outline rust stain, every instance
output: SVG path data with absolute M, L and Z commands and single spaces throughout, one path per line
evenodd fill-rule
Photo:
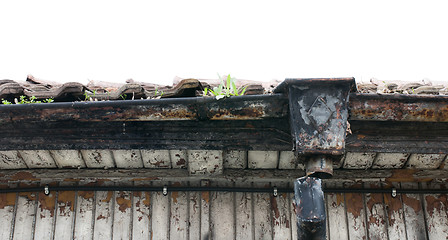
M 62 181 L 67 182 L 79 182 L 80 180 L 81 179 L 70 178 L 66 178 Z
M 24 180 L 35 181 L 40 180 L 34 176 L 34 175 L 29 172 L 23 171 L 19 172 L 18 172 L 11 176 L 11 180 Z
M 178 201 L 177 200 L 178 196 L 178 192 L 176 191 L 177 192 L 172 192 L 171 196 L 173 200 L 173 203 L 177 203 Z
M 412 197 L 410 197 L 406 194 L 402 194 L 402 200 L 404 204 L 412 208 L 417 213 L 421 211 L 421 203 L 419 199 Z
M 161 178 L 155 177 L 145 177 L 143 178 L 133 178 L 132 181 L 147 181 L 158 180 Z
M 59 191 L 58 196 L 58 204 L 59 210 L 61 214 L 64 214 L 66 207 L 69 207 L 70 211 L 74 211 L 75 192 L 76 191 Z
M 127 209 L 131 208 L 131 201 L 130 197 L 128 200 L 128 196 L 125 195 L 128 195 L 124 192 L 120 192 L 119 194 L 120 195 L 116 197 L 116 202 L 119 206 L 119 210 L 124 213 Z
M 419 170 L 417 169 L 393 169 L 392 172 L 391 176 L 388 177 L 384 180 L 388 183 L 395 182 L 427 182 L 433 180 L 430 178 L 416 178 L 415 175 Z
M 280 213 L 278 207 L 277 201 L 275 197 L 271 197 L 270 201 L 271 203 L 271 207 L 274 213 L 275 220 L 276 218 L 277 220 L 280 216 Z
M 202 199 L 206 201 L 207 205 L 209 203 L 210 195 L 210 193 L 208 192 L 201 192 Z
M 93 199 L 94 195 L 94 192 L 92 191 L 80 191 L 79 190 L 78 195 L 87 200 L 92 199 Z
M 16 193 L 3 193 L 1 194 L 0 195 L 0 209 L 4 209 L 7 206 L 13 206 L 15 205 L 16 197 Z
M 145 192 L 145 200 L 143 200 L 143 203 L 144 205 L 149 207 L 150 205 L 151 194 L 149 192 Z
M 356 218 L 360 217 L 361 213 L 361 211 L 364 207 L 363 202 L 363 195 L 359 193 L 346 193 L 345 196 L 346 200 L 346 204 L 347 212 L 352 213 L 355 219 Z M 356 188 L 360 188 L 361 186 L 361 184 L 356 184 L 350 187 Z
M 106 217 L 102 215 L 99 215 L 96 219 L 96 220 L 105 219 L 106 219 Z
M 49 211 L 52 218 L 54 216 L 55 202 L 56 204 L 55 198 L 55 194 L 50 193 L 48 196 L 43 193 L 39 193 L 39 207 L 41 210 L 42 213 L 45 210 Z M 42 214 L 41 216 L 43 216 Z
M 186 164 L 186 160 L 184 158 L 180 158 L 179 161 L 176 162 L 176 165 L 179 166 L 184 166 Z
M 435 211 L 441 212 L 445 212 L 447 208 L 447 203 L 448 203 L 446 194 L 441 194 L 437 195 L 427 195 L 425 198 L 427 204 L 427 208 L 428 214 L 432 217 Z
M 112 191 L 108 191 L 107 194 L 106 198 L 100 201 L 103 202 L 109 203 L 111 201 L 113 194 L 113 192 Z

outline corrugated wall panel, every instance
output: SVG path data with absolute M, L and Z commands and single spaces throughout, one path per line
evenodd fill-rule
M 98 192 L 80 191 L 75 192 L 63 191 L 47 194 L 39 193 L 0 193 L 0 239 L 162 239 L 297 239 L 296 221 L 293 202 L 293 194 L 280 194 L 275 198 L 272 193 L 189 192 L 169 192 L 166 196 L 158 192 L 99 191 Z M 403 194 L 393 197 L 389 194 L 327 193 L 326 198 L 328 229 L 328 239 L 446 239 L 448 235 L 447 211 L 448 207 L 448 194 Z M 328 183 L 326 187 L 390 187 L 387 182 L 353 183 Z M 403 183 L 395 186 L 405 188 L 445 188 L 443 183 Z M 243 186 L 248 184 L 255 187 L 273 186 L 273 183 L 237 183 L 229 182 L 210 183 L 210 186 Z M 188 184 L 182 182 L 164 183 L 158 182 L 151 185 L 163 185 L 174 186 Z M 209 185 L 207 182 L 188 183 L 192 186 Z M 274 184 L 280 186 L 282 182 Z M 103 183 L 107 185 L 114 183 Z

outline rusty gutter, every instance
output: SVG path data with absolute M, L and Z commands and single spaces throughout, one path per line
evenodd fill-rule
M 281 94 L 275 94 L 271 95 L 257 95 L 237 96 L 220 100 L 210 97 L 199 97 L 164 99 L 134 100 L 103 101 L 83 102 L 69 102 L 45 104 L 24 104 L 0 105 L 0 122 L 41 121 L 62 121 L 66 120 L 95 122 L 96 121 L 165 121 L 172 120 L 176 121 L 181 120 L 243 120 L 260 119 L 274 117 L 281 117 L 287 115 L 287 98 Z

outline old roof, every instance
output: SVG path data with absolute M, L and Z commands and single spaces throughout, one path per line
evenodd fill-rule
M 289 123 L 287 98 L 281 93 L 273 93 L 273 89 L 281 82 L 265 83 L 241 80 L 238 84 L 247 86 L 246 96 L 234 97 L 217 101 L 212 98 L 190 98 L 202 95 L 203 88 L 217 85 L 220 81 L 214 80 L 180 79 L 175 86 L 164 86 L 130 81 L 123 85 L 93 82 L 87 85 L 76 83 L 52 83 L 29 76 L 24 82 L 8 80 L 0 80 L 0 98 L 12 101 L 22 95 L 39 99 L 53 98 L 56 103 L 0 106 L 0 119 L 2 134 L 0 141 L 0 169 L 77 168 L 88 169 L 184 169 L 186 173 L 202 175 L 202 171 L 221 173 L 225 170 L 276 170 L 283 178 L 288 170 L 302 170 L 303 166 L 293 157 Z M 444 175 L 448 151 L 448 99 L 445 86 L 431 86 L 429 82 L 396 84 L 374 81 L 368 84 L 358 84 L 357 91 L 350 94 L 349 111 L 349 127 L 346 143 L 346 153 L 342 160 L 335 164 L 336 176 L 343 177 L 362 170 L 364 175 L 374 177 L 382 171 L 383 177 L 410 179 L 423 179 L 437 170 L 439 175 Z M 399 176 L 393 171 L 402 169 Z

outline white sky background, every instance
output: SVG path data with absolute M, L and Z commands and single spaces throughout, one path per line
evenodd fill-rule
M 121 82 L 131 78 L 137 81 L 171 84 L 174 77 L 217 78 L 217 73 L 224 75 L 229 73 L 237 78 L 266 81 L 291 77 L 356 77 L 357 81 L 367 82 L 373 77 L 383 80 L 396 80 L 417 81 L 427 78 L 435 82 L 448 82 L 448 24 L 447 3 L 440 1 L 257 1 L 242 0 L 211 1 L 77 1 L 0 1 L 0 79 L 25 80 L 27 73 L 42 79 L 54 81 L 75 81 L 85 83 L 89 80 Z

